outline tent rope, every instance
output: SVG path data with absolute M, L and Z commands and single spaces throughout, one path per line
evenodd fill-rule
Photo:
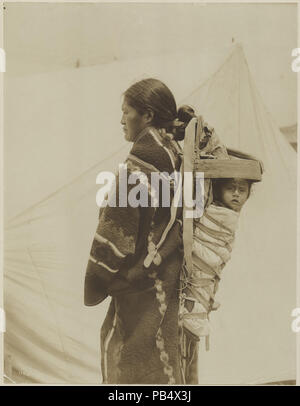
M 119 149 L 113 152 L 108 156 L 102 160 L 93 165 L 78 176 L 56 190 L 38 202 L 30 206 L 15 216 L 8 220 L 8 224 L 7 228 L 10 228 L 10 224 L 20 217 L 38 207 L 45 202 L 46 202 L 59 193 L 68 187 L 75 183 L 91 171 L 101 164 L 112 158 L 122 151 L 126 146 L 127 148 L 127 144 L 123 144 Z M 19 224 L 15 225 L 18 226 Z M 14 226 L 13 223 L 12 226 Z
M 27 246 L 27 251 L 34 269 L 35 269 L 37 275 L 41 285 L 44 296 L 46 299 L 48 303 L 49 308 L 52 310 L 53 317 L 56 325 L 57 330 L 57 334 L 61 345 L 61 349 L 63 356 L 63 358 L 65 363 L 66 373 L 68 370 L 68 362 L 66 354 L 67 354 L 64 345 L 58 321 L 56 317 L 56 315 L 51 304 L 51 301 L 47 292 L 45 288 L 44 283 L 40 274 L 39 269 L 34 260 L 31 253 L 30 249 Z

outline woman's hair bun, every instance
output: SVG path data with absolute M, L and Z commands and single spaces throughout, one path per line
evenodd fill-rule
M 175 141 L 180 141 L 184 139 L 185 133 L 185 129 L 192 118 L 196 117 L 195 111 L 194 110 L 191 106 L 187 105 L 183 105 L 178 109 L 177 114 L 177 119 L 178 123 L 174 128 L 173 132 Z

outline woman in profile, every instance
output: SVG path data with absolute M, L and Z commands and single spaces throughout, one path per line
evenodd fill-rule
M 119 190 L 120 174 L 116 178 L 116 206 L 108 205 L 100 209 L 99 220 L 95 236 L 92 245 L 85 280 L 85 305 L 93 306 L 102 302 L 107 296 L 111 296 L 110 306 L 101 330 L 101 366 L 104 384 L 198 384 L 196 371 L 197 357 L 197 344 L 191 341 L 190 348 L 194 354 L 188 369 L 184 367 L 185 363 L 181 353 L 181 343 L 182 331 L 178 317 L 179 303 L 180 274 L 183 260 L 181 229 L 181 208 L 174 212 L 170 207 L 163 207 L 159 190 L 151 187 L 151 173 L 165 173 L 171 175 L 180 169 L 181 161 L 181 150 L 177 141 L 184 138 L 185 123 L 178 121 L 176 103 L 173 95 L 166 85 L 155 79 L 145 79 L 134 84 L 125 91 L 122 107 L 123 114 L 121 122 L 126 140 L 133 143 L 130 153 L 125 162 L 127 169 L 126 175 L 127 185 L 126 196 L 121 196 Z M 174 183 L 171 182 L 170 203 L 174 197 Z M 135 182 L 128 183 L 128 178 L 137 174 Z M 139 201 L 137 195 L 144 198 Z

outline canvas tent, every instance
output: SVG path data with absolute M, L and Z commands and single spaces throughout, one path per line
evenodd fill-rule
M 79 120 L 75 113 L 85 106 L 89 106 L 97 85 L 96 79 L 102 74 L 102 91 L 111 98 L 101 105 L 103 116 L 107 115 L 107 129 L 111 124 L 111 132 L 101 134 L 101 140 L 106 149 L 101 150 L 102 160 L 57 191 L 8 221 L 5 230 L 5 307 L 7 318 L 7 330 L 5 338 L 6 372 L 14 382 L 63 383 L 100 383 L 99 331 L 110 299 L 92 309 L 83 307 L 83 285 L 86 263 L 97 220 L 97 208 L 95 202 L 97 187 L 95 183 L 96 175 L 103 170 L 115 170 L 124 159 L 130 147 L 123 142 L 111 142 L 113 134 L 119 131 L 118 123 L 112 120 L 111 101 L 117 99 L 125 87 L 120 78 L 120 66 L 115 64 L 109 67 L 86 69 L 69 73 L 67 81 L 62 73 L 17 79 L 20 92 L 26 95 L 33 87 L 39 90 L 25 112 L 43 114 L 38 94 L 43 94 L 43 86 L 47 86 L 47 103 L 59 117 L 66 100 L 55 96 L 57 89 L 65 87 L 61 94 L 69 99 L 84 88 L 81 99 L 70 113 L 75 118 L 70 123 L 70 132 L 80 126 L 83 132 L 93 131 L 90 125 L 99 105 L 94 103 L 91 110 L 85 109 Z M 296 305 L 296 153 L 282 136 L 265 107 L 255 86 L 241 47 L 237 46 L 215 73 L 183 100 L 195 107 L 216 130 L 226 145 L 254 155 L 263 161 L 265 169 L 263 181 L 256 186 L 242 214 L 232 259 L 224 271 L 218 295 L 221 307 L 212 317 L 211 349 L 206 353 L 202 347 L 199 359 L 200 384 L 230 384 L 259 383 L 296 378 L 296 338 L 290 327 L 290 312 Z M 106 83 L 108 73 L 115 79 L 113 88 Z M 43 128 L 51 136 L 52 128 Z
M 295 124 L 290 126 L 281 127 L 280 130 L 284 136 L 285 136 L 288 141 L 293 147 L 297 152 L 297 124 Z

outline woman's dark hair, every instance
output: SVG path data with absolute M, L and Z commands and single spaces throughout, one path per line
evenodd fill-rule
M 193 116 L 188 112 L 189 108 L 194 113 L 192 109 L 188 106 L 181 107 L 177 114 L 177 108 L 175 99 L 171 91 L 164 83 L 157 79 L 149 78 L 135 83 L 124 92 L 124 97 L 127 103 L 141 114 L 151 111 L 153 112 L 153 118 L 152 125 L 157 128 L 165 128 L 167 132 L 171 132 L 176 140 L 182 140 L 184 136 L 185 127 Z M 185 117 L 188 121 L 186 122 Z

